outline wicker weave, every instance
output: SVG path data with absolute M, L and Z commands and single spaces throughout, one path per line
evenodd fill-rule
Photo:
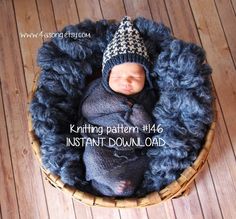
M 110 197 L 102 197 L 93 195 L 79 190 L 62 182 L 59 176 L 55 175 L 51 173 L 43 167 L 41 157 L 40 146 L 40 142 L 33 129 L 32 122 L 32 118 L 28 108 L 28 120 L 29 136 L 33 151 L 40 163 L 41 170 L 45 176 L 45 179 L 49 181 L 53 186 L 66 193 L 82 203 L 89 206 L 98 206 L 114 208 L 133 208 L 144 207 L 162 203 L 167 200 L 178 197 L 183 195 L 187 195 L 189 191 L 189 186 L 192 182 L 198 173 L 202 170 L 203 166 L 206 162 L 209 152 L 211 148 L 214 136 L 217 116 L 216 105 L 215 101 L 213 102 L 214 114 L 214 118 L 210 128 L 207 133 L 206 140 L 197 158 L 194 163 L 182 172 L 181 176 L 163 189 L 158 192 L 153 192 L 141 198 L 128 198 L 118 199 Z M 31 102 L 37 88 L 37 84 L 39 73 L 35 77 L 32 90 L 28 98 L 28 106 Z

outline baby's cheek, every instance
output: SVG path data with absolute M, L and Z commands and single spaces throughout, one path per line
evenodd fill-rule
M 142 83 L 140 82 L 135 82 L 137 83 L 133 83 L 133 86 L 136 88 L 138 88 L 142 86 Z
M 116 87 L 117 83 L 118 82 L 114 79 L 110 79 L 109 82 L 109 86 L 112 87 Z
M 134 87 L 137 89 L 142 89 L 144 86 L 144 81 L 140 81 L 135 83 L 134 82 Z

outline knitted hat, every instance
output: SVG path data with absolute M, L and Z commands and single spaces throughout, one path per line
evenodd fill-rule
M 132 62 L 137 63 L 143 66 L 146 73 L 146 78 L 151 88 L 152 84 L 151 82 L 149 73 L 151 65 L 150 59 L 145 46 L 144 42 L 137 29 L 134 27 L 130 17 L 126 16 L 122 20 L 117 30 L 115 33 L 113 38 L 106 48 L 103 55 L 102 71 L 103 81 L 103 85 L 108 91 L 112 91 L 111 90 L 108 83 L 110 70 L 115 66 L 127 62 Z

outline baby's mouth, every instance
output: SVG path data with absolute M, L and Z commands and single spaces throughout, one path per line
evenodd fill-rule
M 125 91 L 131 91 L 132 90 L 132 86 L 126 85 L 127 86 L 122 86 L 122 89 Z

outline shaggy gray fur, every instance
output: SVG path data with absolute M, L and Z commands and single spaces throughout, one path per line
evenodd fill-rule
M 206 58 L 204 50 L 196 44 L 184 42 L 172 36 L 168 27 L 141 17 L 134 19 L 134 24 L 144 39 L 149 54 L 154 63 L 152 74 L 159 89 L 160 96 L 152 113 L 156 124 L 160 124 L 165 131 L 152 137 L 162 137 L 166 142 L 165 147 L 153 147 L 147 152 L 151 160 L 149 167 L 144 176 L 143 182 L 135 195 L 142 196 L 151 191 L 159 190 L 180 176 L 183 170 L 193 163 L 198 154 L 213 118 L 212 101 L 213 101 L 212 90 L 209 76 L 212 71 L 209 65 L 204 62 Z M 103 52 L 117 28 L 118 24 L 103 20 L 95 22 L 85 20 L 77 25 L 65 27 L 62 32 L 76 33 L 83 32 L 90 33 L 92 38 L 65 38 L 57 37 L 43 44 L 38 53 L 38 63 L 42 70 L 35 95 L 30 105 L 30 111 L 32 115 L 34 129 L 41 142 L 42 161 L 45 168 L 52 172 L 61 176 L 62 181 L 85 191 L 92 192 L 90 184 L 85 179 L 85 173 L 82 158 L 84 147 L 65 147 L 66 138 L 78 137 L 80 134 L 70 133 L 69 125 L 77 122 L 82 115 L 77 115 L 79 103 L 85 87 L 88 83 L 87 78 L 93 73 L 101 70 Z

